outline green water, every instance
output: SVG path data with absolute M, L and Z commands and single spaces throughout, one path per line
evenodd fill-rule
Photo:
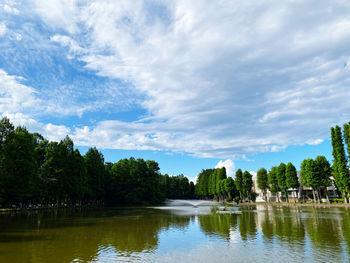
M 34 211 L 23 213 L 9 213 L 0 215 L 0 262 L 149 262 L 349 262 L 350 240 L 350 208 L 275 207 L 254 206 L 234 209 L 243 211 L 242 215 L 208 215 L 209 208 L 180 207 L 144 208 L 66 210 Z

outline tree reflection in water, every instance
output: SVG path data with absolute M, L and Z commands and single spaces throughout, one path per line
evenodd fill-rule
M 251 252 L 260 253 L 261 259 L 269 259 L 273 250 L 277 260 L 293 254 L 293 262 L 306 261 L 315 261 L 324 262 L 331 258 L 333 262 L 339 262 L 346 261 L 350 252 L 350 209 L 344 208 L 325 209 L 308 207 L 286 207 L 253 206 L 241 208 L 242 214 L 222 214 L 194 213 L 202 210 L 194 209 L 192 216 L 188 209 L 183 213 L 167 210 L 146 208 L 90 209 L 67 209 L 1 214 L 0 219 L 0 262 L 87 262 L 99 260 L 105 257 L 109 260 L 128 259 L 132 261 L 138 260 L 143 261 L 147 255 L 154 255 L 156 261 L 164 256 L 162 243 L 168 243 L 167 247 L 172 254 L 178 255 L 177 248 L 187 248 L 189 254 L 192 249 L 199 249 L 206 245 L 214 246 L 226 244 L 225 253 L 239 253 L 244 257 L 246 252 L 253 259 Z M 186 251 L 182 258 L 192 258 Z M 180 247 L 176 242 L 180 242 L 184 244 Z

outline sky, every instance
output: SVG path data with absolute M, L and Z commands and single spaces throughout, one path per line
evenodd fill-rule
M 178 0 L 118 1 L 40 0 L 28 1 L 0 0 L 0 115 L 8 117 L 15 125 L 23 125 L 33 132 L 39 132 L 49 139 L 58 141 L 69 135 L 82 154 L 95 145 L 104 155 L 106 161 L 115 162 L 122 158 L 135 157 L 157 160 L 163 173 L 187 175 L 192 181 L 202 169 L 226 166 L 229 176 L 238 168 L 254 172 L 262 167 L 269 168 L 282 162 L 291 162 L 299 169 L 302 159 L 325 155 L 331 162 L 330 127 L 350 122 L 350 1 L 293 0 L 287 1 Z

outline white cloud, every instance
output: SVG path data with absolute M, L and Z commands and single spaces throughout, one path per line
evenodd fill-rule
M 3 6 L 3 10 L 7 13 L 17 15 L 19 14 L 19 10 L 16 8 L 12 6 L 5 4 Z
M 286 2 L 254 1 L 152 1 L 152 5 L 147 1 L 36 1 L 35 11 L 54 31 L 50 39 L 68 48 L 68 55 L 84 63 L 86 69 L 93 70 L 96 74 L 128 83 L 128 87 L 145 98 L 141 105 L 147 111 L 147 115 L 134 122 L 126 122 L 114 120 L 97 122 L 96 126 L 73 129 L 72 134 L 81 145 L 96 145 L 107 148 L 167 150 L 191 153 L 195 156 L 229 158 L 234 156 L 269 151 L 279 151 L 289 145 L 304 144 L 317 144 L 329 136 L 329 127 L 337 123 L 342 123 L 350 119 L 350 76 L 349 72 L 350 42 L 350 3 L 345 2 L 293 1 Z M 85 112 L 85 107 L 77 105 L 76 110 L 67 113 Z M 121 95 L 115 102 L 124 99 Z
M 45 111 L 48 105 L 36 97 L 37 91 L 34 89 L 21 83 L 23 78 L 16 76 L 9 75 L 4 71 L 0 69 L 0 115 L 3 117 L 8 117 L 15 126 L 24 126 L 29 130 L 33 132 L 38 132 L 45 136 L 48 139 L 58 141 L 65 137 L 71 130 L 63 125 L 56 125 L 49 123 L 45 124 L 39 122 L 32 117 L 34 115 L 41 111 Z
M 9 75 L 4 71 L 0 69 L 0 112 L 9 112 L 13 113 L 25 111 L 30 112 L 35 112 L 40 104 L 40 100 L 36 98 L 35 93 L 37 92 L 32 88 L 27 86 L 20 83 L 22 77 L 13 76 Z
M 0 37 L 4 36 L 8 30 L 6 25 L 4 23 L 0 23 Z
M 320 144 L 325 140 L 321 139 L 313 139 L 315 140 L 310 140 L 306 141 L 307 144 L 312 145 L 319 145 Z
M 29 131 L 33 132 L 37 132 L 41 134 L 47 139 L 51 141 L 59 141 L 69 134 L 70 131 L 71 130 L 63 125 L 55 125 L 51 123 L 45 124 L 41 123 L 26 115 L 21 113 L 14 113 L 4 112 L 1 117 L 5 117 L 9 118 L 12 123 L 16 126 L 22 126 L 26 127 Z
M 249 173 L 253 176 L 251 177 L 255 179 L 256 177 L 257 179 L 257 172 L 255 171 L 250 171 Z
M 76 41 L 75 41 L 71 38 L 67 36 L 59 35 L 54 35 L 50 40 L 58 43 L 65 47 L 68 47 L 70 53 L 69 58 L 74 58 L 74 57 L 83 53 L 84 53 L 84 49 L 79 46 Z
M 230 159 L 228 159 L 224 161 L 220 160 L 216 166 L 214 167 L 217 168 L 221 168 L 225 167 L 226 168 L 226 172 L 227 176 L 232 176 L 230 177 L 234 176 L 234 173 L 235 169 L 234 162 Z
M 63 28 L 69 32 L 69 33 L 73 33 L 77 31 L 76 19 L 77 15 L 78 7 L 78 1 L 74 0 L 34 0 L 33 3 L 36 12 L 41 16 L 48 26 L 55 28 Z

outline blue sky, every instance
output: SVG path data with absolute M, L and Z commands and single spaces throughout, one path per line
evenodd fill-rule
M 0 0 L 0 115 L 9 117 L 16 125 L 25 125 L 29 130 L 39 132 L 51 140 L 60 140 L 68 134 L 83 153 L 91 146 L 96 146 L 103 152 L 107 161 L 115 162 L 121 158 L 133 156 L 159 161 L 162 173 L 183 174 L 193 179 L 201 169 L 225 165 L 231 174 L 238 168 L 253 171 L 291 161 L 298 167 L 304 158 L 313 158 L 321 154 L 332 160 L 329 136 L 330 127 L 350 121 L 350 70 L 349 66 L 350 50 L 350 4 L 343 1 L 242 1 L 179 0 L 175 1 L 156 0 L 144 1 L 106 1 L 42 0 L 28 1 Z

